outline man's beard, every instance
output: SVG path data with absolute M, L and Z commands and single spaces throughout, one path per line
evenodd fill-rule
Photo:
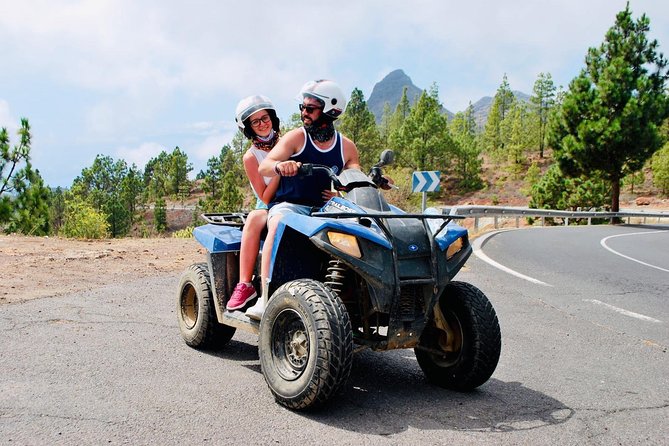
M 333 138 L 334 134 L 335 134 L 334 121 L 328 117 L 321 115 L 317 120 L 313 121 L 311 125 L 304 124 L 304 127 L 308 134 L 315 140 L 319 142 L 324 142 L 328 141 Z

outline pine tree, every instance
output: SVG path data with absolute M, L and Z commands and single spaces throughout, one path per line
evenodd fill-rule
M 338 128 L 341 133 L 353 141 L 356 145 L 358 149 L 360 159 L 360 163 L 363 169 L 369 169 L 377 160 L 378 156 L 381 151 L 381 138 L 376 124 L 374 115 L 368 108 L 361 90 L 355 88 L 352 93 L 344 114 L 339 120 Z
M 405 88 L 404 86 L 401 98 L 396 107 L 394 112 L 391 117 L 388 127 L 388 148 L 393 149 L 398 164 L 404 164 L 404 161 L 407 142 L 402 135 L 402 128 L 405 121 L 411 112 L 411 106 L 408 99 L 406 86 Z
M 497 106 L 499 110 L 501 120 L 505 119 L 507 113 L 511 110 L 513 105 L 516 100 L 510 87 L 507 77 L 505 72 L 502 82 L 497 91 L 495 97 L 497 101 Z
M 203 189 L 206 194 L 205 199 L 199 201 L 198 205 L 206 212 L 239 211 L 243 204 L 244 199 L 243 188 L 247 188 L 249 195 L 251 191 L 250 186 L 243 168 L 241 159 L 231 145 L 227 144 L 222 147 L 218 156 L 210 158 L 207 163 L 207 170 L 198 175 L 203 181 Z M 243 140 L 239 139 L 235 142 L 241 148 Z
M 19 144 L 10 148 L 9 136 L 6 128 L 0 129 L 0 225 L 7 225 L 7 232 L 19 232 L 27 234 L 44 235 L 48 234 L 50 229 L 50 223 L 48 206 L 51 193 L 45 185 L 38 171 L 33 169 L 30 161 L 31 139 L 30 126 L 28 120 L 23 117 L 18 133 L 20 137 Z
M 502 126 L 504 130 L 503 133 L 505 135 L 507 159 L 511 164 L 511 170 L 516 174 L 521 172 L 523 164 L 525 160 L 525 152 L 529 144 L 528 132 L 526 130 L 530 125 L 528 117 L 527 106 L 523 103 L 515 102 L 503 121 Z
M 193 170 L 192 163 L 188 163 L 188 155 L 177 146 L 176 146 L 170 156 L 169 160 L 168 171 L 169 187 L 168 191 L 171 195 L 176 196 L 182 191 L 184 186 L 190 191 L 190 182 L 188 179 L 188 173 Z
M 502 124 L 516 101 L 515 97 L 512 92 L 509 85 L 506 74 L 504 74 L 503 79 L 494 97 L 484 130 L 483 139 L 484 148 L 491 156 L 494 160 L 501 161 L 507 156 L 505 146 L 508 141 L 509 135 Z
M 401 127 L 401 137 L 405 145 L 403 160 L 410 166 L 418 170 L 445 170 L 450 163 L 450 157 L 453 145 L 448 129 L 447 117 L 441 113 L 441 106 L 438 100 L 438 90 L 434 84 L 429 93 L 424 90 Z
M 387 101 L 384 105 L 381 121 L 379 125 L 379 131 L 383 148 L 384 147 L 388 147 L 389 143 L 389 139 L 391 128 L 392 115 L 393 113 L 389 103 Z
M 610 183 L 611 195 L 611 210 L 616 213 L 619 209 L 620 182 L 626 174 L 639 170 L 653 153 L 662 146 L 663 142 L 659 129 L 663 121 L 669 114 L 669 103 L 666 91 L 667 61 L 658 50 L 657 40 L 648 41 L 649 19 L 644 15 L 634 22 L 628 3 L 625 9 L 617 14 L 615 25 L 607 33 L 600 48 L 590 48 L 586 57 L 586 66 L 570 84 L 560 111 L 551 122 L 549 133 L 549 143 L 553 147 L 561 170 L 569 176 L 592 175 L 599 173 Z
M 533 95 L 529 98 L 532 105 L 536 122 L 536 142 L 539 147 L 540 158 L 543 159 L 546 139 L 546 132 L 549 114 L 555 103 L 556 88 L 554 84 L 550 73 L 540 73 L 533 87 Z
M 475 189 L 481 186 L 481 181 L 480 174 L 482 162 L 480 158 L 481 150 L 478 143 L 476 130 L 477 126 L 473 114 L 473 107 L 471 101 L 465 112 L 458 112 L 449 124 L 450 130 L 453 140 L 453 154 L 456 167 L 456 172 L 460 179 L 460 185 L 466 189 Z
M 6 231 L 10 233 L 17 232 L 29 235 L 36 235 L 41 236 L 50 234 L 50 228 L 49 207 L 51 194 L 49 189 L 45 185 L 38 171 L 33 169 L 29 160 L 25 166 L 15 178 L 14 184 L 16 197 L 13 202 L 13 213 Z
M 233 172 L 229 171 L 225 175 L 223 181 L 220 208 L 222 212 L 237 212 L 242 208 L 243 202 L 243 196 L 237 185 L 236 176 Z
M 162 233 L 166 231 L 167 227 L 167 216 L 166 203 L 163 197 L 161 197 L 156 200 L 154 208 L 154 227 L 158 233 Z
M 484 129 L 482 138 L 485 151 L 495 160 L 499 160 L 501 157 L 502 147 L 503 149 L 501 125 L 502 121 L 500 111 L 499 100 L 495 97 L 491 106 Z

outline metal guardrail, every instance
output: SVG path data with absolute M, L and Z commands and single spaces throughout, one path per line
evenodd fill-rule
M 519 221 L 521 217 L 532 218 L 541 218 L 541 226 L 545 225 L 545 218 L 563 218 L 564 225 L 568 225 L 570 219 L 587 219 L 590 225 L 593 218 L 598 219 L 607 219 L 611 222 L 615 219 L 627 220 L 628 225 L 632 218 L 642 218 L 643 224 L 647 223 L 649 218 L 652 219 L 657 218 L 657 223 L 661 223 L 661 219 L 669 219 L 669 212 L 662 211 L 658 212 L 639 212 L 625 211 L 615 212 L 587 211 L 567 211 L 513 207 L 487 206 L 469 206 L 455 206 L 442 208 L 442 213 L 450 215 L 456 215 L 463 216 L 467 218 L 474 218 L 474 226 L 475 232 L 479 227 L 480 219 L 485 218 L 493 218 L 494 226 L 496 230 L 499 226 L 499 219 L 504 218 L 516 218 L 516 227 L 519 227 Z

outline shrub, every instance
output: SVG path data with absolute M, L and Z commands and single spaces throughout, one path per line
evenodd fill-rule
M 178 230 L 173 233 L 173 237 L 176 238 L 180 238 L 184 239 L 193 237 L 193 231 L 194 227 L 193 226 L 189 226 L 183 229 L 179 230 Z
M 97 211 L 89 204 L 79 199 L 74 198 L 66 201 L 64 221 L 59 231 L 59 235 L 69 238 L 76 238 L 99 239 L 108 237 L 109 231 L 109 227 L 106 216 L 102 213 Z

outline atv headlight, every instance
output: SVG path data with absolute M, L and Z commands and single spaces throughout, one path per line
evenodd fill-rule
M 340 250 L 349 255 L 356 258 L 361 258 L 361 253 L 356 237 L 349 234 L 342 233 L 336 232 L 328 232 L 327 235 L 329 240 L 331 244 Z
M 447 259 L 449 259 L 455 255 L 457 253 L 463 248 L 463 237 L 460 237 L 448 246 L 447 251 Z

